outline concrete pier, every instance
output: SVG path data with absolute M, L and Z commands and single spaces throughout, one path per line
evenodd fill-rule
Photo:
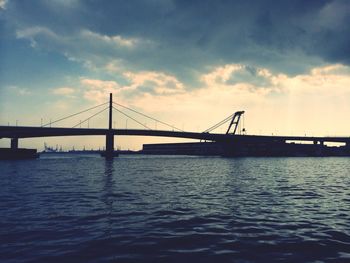
M 18 140 L 19 142 L 18 138 L 11 138 L 11 149 L 14 149 L 12 150 L 17 149 L 18 149 Z

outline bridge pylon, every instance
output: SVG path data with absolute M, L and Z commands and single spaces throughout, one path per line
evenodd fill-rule
M 110 159 L 114 157 L 118 156 L 117 153 L 114 152 L 114 137 L 112 123 L 113 117 L 112 113 L 113 109 L 113 104 L 112 93 L 110 93 L 109 106 L 109 127 L 106 136 L 106 143 L 105 152 L 103 155 L 105 158 Z

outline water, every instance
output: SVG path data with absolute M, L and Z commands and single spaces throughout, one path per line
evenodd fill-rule
M 0 161 L 1 180 L 0 189 L 0 262 L 274 262 L 278 261 L 297 262 L 350 262 L 350 158 L 228 158 L 172 156 L 122 156 L 111 161 L 92 155 L 43 155 L 39 160 Z

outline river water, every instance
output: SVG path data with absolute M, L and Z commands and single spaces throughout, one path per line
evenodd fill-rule
M 121 156 L 109 162 L 96 155 L 47 154 L 36 160 L 0 161 L 0 262 L 278 262 L 350 262 L 350 158 L 231 158 L 175 156 Z

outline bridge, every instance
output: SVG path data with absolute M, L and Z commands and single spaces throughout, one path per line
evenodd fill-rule
M 194 139 L 218 142 L 226 145 L 229 147 L 235 147 L 235 145 L 250 144 L 259 144 L 263 143 L 272 144 L 281 144 L 290 141 L 307 141 L 316 144 L 322 145 L 326 142 L 345 143 L 348 148 L 350 145 L 350 137 L 324 137 L 290 136 L 276 136 L 254 135 L 248 135 L 236 134 L 241 116 L 244 112 L 240 111 L 233 114 L 203 132 L 186 132 L 142 113 L 137 112 L 142 115 L 165 124 L 174 130 L 153 130 L 112 106 L 114 105 L 111 94 L 110 93 L 109 106 L 103 110 L 109 110 L 108 128 L 78 128 L 75 126 L 71 128 L 57 127 L 47 127 L 47 126 L 73 116 L 97 107 L 102 105 L 96 106 L 86 110 L 68 116 L 49 123 L 39 127 L 17 126 L 0 126 L 0 138 L 7 138 L 11 139 L 11 149 L 18 149 L 18 139 L 26 138 L 68 136 L 83 136 L 100 135 L 106 137 L 105 158 L 111 158 L 115 155 L 114 150 L 114 136 L 149 136 L 179 138 Z M 137 122 L 148 129 L 112 129 L 113 113 L 113 109 L 123 114 Z M 226 134 L 210 132 L 228 121 L 231 121 Z M 102 110 L 83 121 L 85 122 L 103 111 Z M 135 110 L 128 108 L 130 110 L 136 112 Z M 233 132 L 229 131 L 233 128 Z

